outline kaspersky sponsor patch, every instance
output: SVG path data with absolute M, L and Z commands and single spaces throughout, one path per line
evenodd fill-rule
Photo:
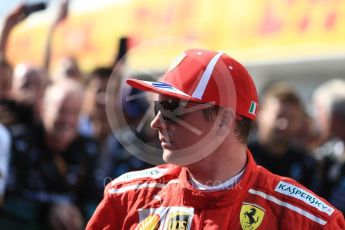
M 126 173 L 116 179 L 112 182 L 112 185 L 116 184 L 120 182 L 124 182 L 129 181 L 134 179 L 147 178 L 159 178 L 163 176 L 168 170 L 169 169 L 154 167 L 156 168 L 152 168 L 140 171 L 137 171 Z
M 137 227 L 138 230 L 179 230 L 190 230 L 193 217 L 194 213 L 194 209 L 185 207 L 171 206 L 173 207 L 163 207 L 147 209 L 142 209 L 138 210 L 139 214 L 139 223 Z
M 282 181 L 280 181 L 276 187 L 275 190 L 277 192 L 298 199 L 311 206 L 316 208 L 320 211 L 326 213 L 330 216 L 334 212 L 334 208 L 331 207 L 325 203 L 320 199 L 311 193 L 307 191 L 292 184 Z

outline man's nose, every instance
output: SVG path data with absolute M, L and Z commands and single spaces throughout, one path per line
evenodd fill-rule
M 162 124 L 160 123 L 164 122 L 160 120 L 162 120 L 161 115 L 161 113 L 160 110 L 151 122 L 150 125 L 152 129 L 157 129 L 161 128 Z

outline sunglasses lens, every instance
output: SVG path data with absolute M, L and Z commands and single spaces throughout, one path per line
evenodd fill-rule
M 159 111 L 159 103 L 156 101 L 154 101 L 154 113 L 156 117 Z
M 174 121 L 173 117 L 176 118 L 177 118 L 177 116 L 173 114 L 180 105 L 179 102 L 175 101 L 164 101 L 160 102 L 156 101 L 154 103 L 154 108 L 155 116 L 157 115 L 159 111 L 160 111 L 164 121 L 167 122 L 174 122 L 173 119 Z

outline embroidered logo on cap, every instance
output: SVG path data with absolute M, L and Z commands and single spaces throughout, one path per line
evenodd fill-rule
M 170 85 L 166 83 L 162 82 L 154 82 L 151 84 L 155 87 L 160 88 L 167 88 L 171 89 L 174 88 Z

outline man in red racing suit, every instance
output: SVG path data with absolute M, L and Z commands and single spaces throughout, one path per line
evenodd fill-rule
M 127 173 L 114 180 L 105 188 L 104 197 L 87 226 L 87 230 L 102 229 L 155 229 L 159 230 L 192 229 L 242 229 L 246 230 L 269 229 L 345 229 L 344 216 L 325 200 L 319 197 L 292 179 L 275 175 L 255 163 L 247 147 L 247 140 L 251 121 L 255 119 L 258 101 L 255 86 L 249 74 L 242 65 L 222 52 L 195 49 L 185 51 L 165 74 L 162 82 L 154 82 L 135 80 L 126 81 L 133 87 L 157 93 L 159 97 L 155 104 L 155 116 L 150 126 L 158 131 L 163 151 L 163 160 L 168 164 L 145 170 Z
M 245 172 L 241 180 L 233 187 L 225 190 L 213 192 L 203 192 L 193 188 L 189 181 L 186 169 L 169 164 L 141 171 L 127 173 L 110 183 L 105 190 L 104 198 L 88 225 L 88 229 L 229 229 L 345 229 L 344 219 L 341 212 L 332 207 L 329 203 L 291 179 L 274 175 L 261 166 L 257 166 L 248 149 L 247 154 L 248 160 Z

